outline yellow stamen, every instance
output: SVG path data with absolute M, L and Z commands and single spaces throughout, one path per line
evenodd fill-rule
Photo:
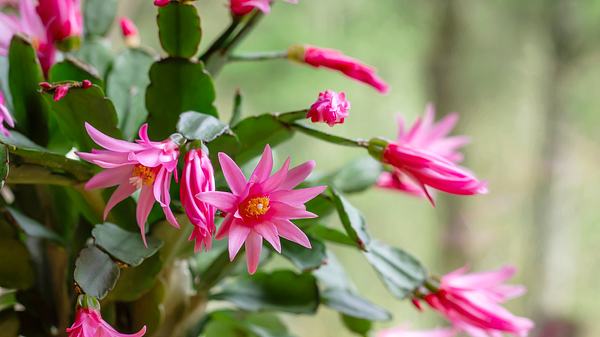
M 242 216 L 247 217 L 257 217 L 266 214 L 270 207 L 269 204 L 269 197 L 256 197 L 251 199 L 250 199 L 241 205 L 241 210 Z
M 143 185 L 152 185 L 155 179 L 156 175 L 153 169 L 142 165 L 138 163 L 133 169 L 131 178 L 129 179 L 130 183 L 140 189 Z

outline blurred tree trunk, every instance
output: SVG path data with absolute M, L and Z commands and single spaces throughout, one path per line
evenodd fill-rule
M 569 208 L 569 197 L 564 191 L 565 178 L 561 179 L 568 161 L 566 155 L 569 147 L 567 129 L 569 122 L 569 115 L 564 91 L 569 71 L 575 61 L 576 55 L 576 35 L 573 18 L 576 0 L 554 0 L 540 3 L 543 15 L 542 28 L 548 35 L 550 45 L 548 49 L 548 73 L 542 88 L 542 110 L 544 114 L 541 119 L 543 134 L 539 163 L 536 172 L 537 179 L 534 194 L 534 237 L 537 243 L 533 257 L 530 282 L 535 285 L 531 290 L 531 298 L 534 304 L 534 315 L 540 323 L 538 329 L 538 336 L 574 337 L 576 332 L 574 327 L 567 329 L 560 328 L 571 324 L 562 317 L 567 309 L 572 295 L 575 259 L 572 253 L 572 231 L 577 222 L 573 220 L 573 212 Z
M 436 107 L 438 119 L 450 112 L 459 111 L 461 96 L 459 82 L 461 68 L 458 54 L 462 27 L 459 4 L 457 0 L 436 0 L 434 4 L 434 22 L 439 23 L 435 29 L 426 70 L 428 78 L 428 93 Z M 461 198 L 439 193 L 437 203 L 441 216 L 440 243 L 441 247 L 439 260 L 441 271 L 445 272 L 452 268 L 464 265 L 468 261 L 469 249 L 469 243 L 468 230 L 465 218 L 465 208 Z M 458 126 L 463 125 L 468 116 L 461 112 L 461 122 Z

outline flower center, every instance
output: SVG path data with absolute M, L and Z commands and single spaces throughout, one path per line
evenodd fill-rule
M 266 214 L 270 207 L 269 204 L 269 198 L 265 196 L 259 197 L 252 198 L 248 200 L 241 205 L 241 215 L 247 218 L 252 217 L 257 217 Z
M 144 185 L 150 185 L 155 181 L 156 174 L 152 168 L 147 167 L 140 164 L 138 164 L 133 167 L 132 175 L 129 179 L 130 183 L 135 186 L 139 189 Z

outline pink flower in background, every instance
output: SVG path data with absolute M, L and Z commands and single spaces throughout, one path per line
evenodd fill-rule
M 452 337 L 456 335 L 456 331 L 453 329 L 438 329 L 419 331 L 409 330 L 402 327 L 397 327 L 380 331 L 377 335 L 377 337 Z
M 1 91 L 0 93 L 0 133 L 1 133 L 5 136 L 10 136 L 10 132 L 5 127 L 4 123 L 6 123 L 9 127 L 14 128 L 14 120 L 11 114 L 8 109 L 5 105 L 5 100 L 3 95 Z
M 75 321 L 71 327 L 66 329 L 69 337 L 141 337 L 145 335 L 146 331 L 145 325 L 141 330 L 134 334 L 124 334 L 120 333 L 110 326 L 107 322 L 102 319 L 100 311 L 90 308 L 79 308 L 76 314 Z
M 384 95 L 389 91 L 389 87 L 381 78 L 376 75 L 376 70 L 355 59 L 345 55 L 339 51 L 311 46 L 300 46 L 296 45 L 291 47 L 288 52 L 288 57 L 299 62 L 305 63 L 317 68 L 322 67 L 334 70 L 341 72 L 347 76 L 371 86 Z
M 139 140 L 133 143 L 112 138 L 102 133 L 86 122 L 85 126 L 89 136 L 105 150 L 92 149 L 91 153 L 80 152 L 76 153 L 80 158 L 93 163 L 105 169 L 90 179 L 85 185 L 86 189 L 92 189 L 105 188 L 118 185 L 107 204 L 104 213 L 105 220 L 111 208 L 140 189 L 137 207 L 136 218 L 145 244 L 145 224 L 155 201 L 159 203 L 169 223 L 179 229 L 178 223 L 170 208 L 170 188 L 172 173 L 176 171 L 179 154 L 179 145 L 169 139 L 159 142 L 151 141 L 147 134 L 147 124 L 142 125 L 139 131 Z
M 37 53 L 41 65 L 45 73 L 46 73 L 55 61 L 55 57 L 56 51 L 52 43 L 48 38 L 45 27 L 37 13 L 35 7 L 33 0 L 20 0 L 18 3 L 18 16 L 9 15 L 5 13 L 0 12 L 0 55 L 7 55 L 11 40 L 15 34 L 21 34 L 27 36 L 30 40 Z
M 140 46 L 140 39 L 137 27 L 135 25 L 130 19 L 126 17 L 122 17 L 120 20 L 120 25 L 122 34 L 124 38 L 125 44 L 129 47 L 134 48 Z
M 305 234 L 289 220 L 296 219 L 313 218 L 317 215 L 307 211 L 304 204 L 325 190 L 326 186 L 321 186 L 292 190 L 309 175 L 315 165 L 312 160 L 289 170 L 290 158 L 286 160 L 281 169 L 271 175 L 273 167 L 272 149 L 267 145 L 257 166 L 248 180 L 233 160 L 224 153 L 219 153 L 219 159 L 224 176 L 232 192 L 205 192 L 197 194 L 197 198 L 227 213 L 216 237 L 218 239 L 228 236 L 228 242 L 230 259 L 233 260 L 244 243 L 246 248 L 248 272 L 252 274 L 256 271 L 261 254 L 263 238 L 269 242 L 277 252 L 281 252 L 281 245 L 279 237 L 295 242 L 307 248 L 311 248 L 310 242 Z
M 320 93 L 318 99 L 311 107 L 307 114 L 307 118 L 310 118 L 312 122 L 324 122 L 332 127 L 336 124 L 342 124 L 349 115 L 350 103 L 346 98 L 345 93 L 341 92 L 339 94 L 331 90 L 327 90 Z
M 508 300 L 522 295 L 525 291 L 525 287 L 502 284 L 516 273 L 516 269 L 512 267 L 505 267 L 496 271 L 466 274 L 466 267 L 443 276 L 438 291 L 425 296 L 425 302 L 443 315 L 458 329 L 463 331 L 474 337 L 491 336 L 498 336 L 502 333 L 507 333 L 519 336 L 526 336 L 534 325 L 532 321 L 526 318 L 515 316 L 500 305 Z
M 214 221 L 216 208 L 195 198 L 198 193 L 215 191 L 214 173 L 212 164 L 206 153 L 201 150 L 192 149 L 186 154 L 184 167 L 182 173 L 180 192 L 180 199 L 187 215 L 194 228 L 189 240 L 195 240 L 195 251 L 197 252 L 201 250 L 204 245 L 205 252 L 210 250 L 212 245 L 212 238 L 216 229 Z
M 59 85 L 59 86 L 55 88 L 53 99 L 53 100 L 57 102 L 59 101 L 67 95 L 70 88 L 70 86 L 68 85 Z
M 388 145 L 384 153 L 384 161 L 394 166 L 393 172 L 383 172 L 378 181 L 378 186 L 401 191 L 416 196 L 426 196 L 433 204 L 433 199 L 428 191 L 427 186 L 452 194 L 467 195 L 487 193 L 486 183 L 478 180 L 473 174 L 457 165 L 463 158 L 461 153 L 456 150 L 467 143 L 468 139 L 463 136 L 447 137 L 448 133 L 452 130 L 458 119 L 458 114 L 450 114 L 437 123 L 434 123 L 435 113 L 432 105 L 428 105 L 424 117 L 417 120 L 409 130 L 405 130 L 403 120 L 399 118 L 399 127 L 398 138 L 396 142 Z
M 248 14 L 254 10 L 257 9 L 261 11 L 266 14 L 270 12 L 270 8 L 271 6 L 272 0 L 230 0 L 230 8 L 231 12 L 235 15 L 242 16 Z M 295 4 L 299 1 L 295 0 L 287 0 L 288 3 L 293 3 Z
M 81 36 L 83 32 L 83 19 L 81 11 L 81 5 L 80 0 L 38 0 L 37 12 L 47 28 L 49 38 L 53 41 L 61 41 L 68 38 Z
M 170 2 L 170 0 L 154 0 L 154 5 L 159 7 L 163 7 L 169 4 Z

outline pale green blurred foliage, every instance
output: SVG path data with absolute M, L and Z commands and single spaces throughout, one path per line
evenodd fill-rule
M 515 281 L 534 289 L 528 269 L 537 240 L 532 235 L 532 191 L 540 154 L 543 87 L 548 79 L 547 73 L 549 31 L 540 23 L 540 13 L 549 1 L 464 0 L 457 2 L 465 24 L 458 48 L 460 63 L 454 65 L 461 99 L 460 106 L 452 107 L 464 116 L 459 128 L 473 140 L 465 149 L 468 167 L 489 182 L 489 195 L 465 198 L 472 261 L 463 261 L 474 269 L 490 269 L 514 263 L 521 271 Z M 431 96 L 427 89 L 426 69 L 436 21 L 435 10 L 440 1 L 406 0 L 301 0 L 297 6 L 279 3 L 238 51 L 282 50 L 294 43 L 306 43 L 338 49 L 375 66 L 392 87 L 391 93 L 386 96 L 337 74 L 280 61 L 230 64 L 217 80 L 219 110 L 223 116 L 229 116 L 235 89 L 239 88 L 244 94 L 244 114 L 294 110 L 307 107 L 323 89 L 346 92 L 352 104 L 351 116 L 346 123 L 327 130 L 342 135 L 356 137 L 382 136 L 394 139 L 396 131 L 396 115 L 401 114 L 411 122 L 421 113 Z M 568 123 L 562 142 L 568 142 L 568 153 L 561 160 L 561 175 L 570 245 L 564 248 L 569 267 L 561 313 L 583 325 L 583 337 L 600 336 L 600 323 L 597 319 L 600 299 L 597 282 L 600 260 L 597 248 L 600 241 L 600 131 L 600 96 L 597 92 L 600 84 L 600 1 L 576 1 L 578 43 L 582 48 L 582 55 L 571 67 L 563 90 L 567 98 Z M 411 251 L 436 273 L 444 273 L 457 266 L 448 266 L 443 270 L 435 270 L 440 252 L 438 247 L 441 213 L 425 201 L 390 192 L 374 190 L 354 198 L 354 202 L 364 211 L 373 235 Z M 377 280 L 375 274 L 358 252 L 341 248 L 337 250 L 362 294 L 393 312 L 394 320 L 381 327 L 405 324 L 425 328 L 443 324 L 433 312 L 418 314 L 408 301 L 400 302 L 392 298 Z M 291 155 L 295 163 L 315 158 L 318 171 L 334 170 L 348 160 L 364 154 L 357 150 L 336 147 L 299 135 L 289 144 L 279 148 L 280 157 Z M 346 336 L 337 315 L 323 308 L 317 317 L 288 317 L 291 330 L 300 336 Z M 139 26 L 143 43 L 158 49 L 152 0 L 121 1 L 121 14 L 130 16 Z M 226 0 L 199 0 L 198 4 L 203 22 L 203 49 L 229 22 Z M 529 316 L 532 305 L 527 296 L 509 305 L 517 314 Z

